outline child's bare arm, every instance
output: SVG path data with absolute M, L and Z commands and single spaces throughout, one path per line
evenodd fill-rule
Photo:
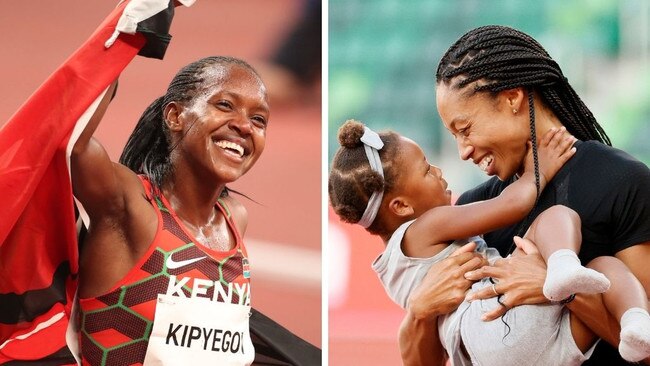
M 560 129 L 552 128 L 540 139 L 537 152 L 540 177 L 540 194 L 546 185 L 558 172 L 575 152 L 575 148 L 571 148 L 577 139 L 566 131 L 566 129 L 563 125 Z M 528 174 L 534 185 L 534 158 L 532 148 L 529 148 L 525 162 L 523 176 Z
M 499 196 L 489 200 L 476 202 L 460 206 L 442 206 L 429 210 L 417 219 L 409 228 L 405 234 L 405 246 L 409 243 L 417 243 L 417 247 L 424 248 L 447 241 L 482 234 L 504 226 L 511 225 L 523 219 L 532 208 L 535 203 L 537 196 L 532 153 L 529 149 L 524 173 L 519 179 L 504 190 Z M 538 149 L 538 159 L 540 175 L 540 192 L 570 157 L 576 152 L 572 146 L 576 139 L 563 129 L 551 129 L 540 139 Z M 415 249 L 409 244 L 411 253 Z
M 563 125 L 560 129 L 552 128 L 540 139 L 537 148 L 539 179 L 539 193 L 537 190 L 535 172 L 535 164 L 532 144 L 528 142 L 529 147 L 524 166 L 524 172 L 518 180 L 506 188 L 498 197 L 494 198 L 498 203 L 502 200 L 509 205 L 507 210 L 515 213 L 511 219 L 507 216 L 508 222 L 504 225 L 510 225 L 519 221 L 532 209 L 538 196 L 562 167 L 574 154 L 576 150 L 572 147 L 577 139 L 567 132 Z

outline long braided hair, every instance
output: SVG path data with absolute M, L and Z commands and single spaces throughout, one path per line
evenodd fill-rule
M 206 79 L 204 71 L 210 66 L 221 65 L 238 65 L 248 69 L 259 78 L 257 72 L 246 62 L 236 58 L 224 56 L 212 56 L 195 61 L 182 68 L 175 76 L 169 85 L 165 94 L 153 101 L 143 113 L 129 139 L 120 157 L 119 162 L 128 167 L 137 174 L 145 174 L 154 186 L 160 188 L 163 181 L 171 171 L 170 153 L 175 149 L 178 144 L 172 146 L 170 132 L 164 120 L 164 108 L 171 102 L 187 103 L 193 99 Z
M 591 112 L 572 88 L 559 66 L 536 40 L 526 34 L 515 29 L 503 26 L 490 25 L 471 30 L 450 47 L 441 60 L 436 71 L 436 81 L 454 85 L 460 89 L 477 80 L 482 80 L 486 83 L 475 87 L 474 92 L 487 91 L 494 93 L 518 87 L 523 87 L 540 95 L 543 101 L 561 121 L 570 133 L 581 140 L 596 140 L 611 146 L 610 140 Z
M 475 86 L 468 93 L 487 92 L 495 94 L 501 91 L 521 87 L 525 89 L 528 95 L 529 114 L 536 182 L 539 196 L 539 172 L 535 128 L 534 95 L 541 97 L 542 102 L 549 107 L 571 134 L 580 140 L 595 140 L 611 146 L 611 141 L 596 119 L 571 86 L 558 65 L 538 42 L 527 34 L 507 26 L 489 25 L 471 30 L 458 39 L 446 52 L 439 63 L 436 73 L 436 84 L 443 83 L 457 89 L 462 89 L 471 84 Z M 518 235 L 522 235 L 532 221 L 532 211 L 522 223 Z

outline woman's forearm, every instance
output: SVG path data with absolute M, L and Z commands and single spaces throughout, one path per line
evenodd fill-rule
M 438 366 L 444 366 L 446 359 L 446 354 L 440 342 L 437 326 L 437 318 L 418 319 L 408 311 L 399 329 L 399 345 L 403 364 L 409 366 L 427 365 Z
M 620 327 L 619 323 L 607 310 L 603 302 L 601 294 L 592 294 L 588 295 L 582 294 L 576 294 L 575 298 L 571 303 L 567 304 L 567 308 L 571 311 L 571 315 L 577 317 L 593 332 L 599 337 L 617 349 L 620 339 Z M 650 358 L 646 358 L 640 362 L 645 365 L 650 365 Z
M 457 308 L 464 298 L 467 290 L 473 283 L 465 279 L 463 275 L 469 270 L 477 269 L 487 262 L 480 254 L 474 252 L 475 244 L 471 243 L 458 249 L 449 257 L 439 262 L 433 264 L 420 284 L 409 297 L 406 315 L 400 327 L 399 334 L 399 345 L 404 365 L 444 365 L 445 353 L 439 339 L 437 323 L 438 316 L 449 313 Z
M 619 341 L 620 326 L 618 322 L 607 310 L 600 294 L 576 294 L 575 299 L 565 306 L 571 311 L 572 316 L 576 316 L 594 333 L 608 343 L 617 348 Z

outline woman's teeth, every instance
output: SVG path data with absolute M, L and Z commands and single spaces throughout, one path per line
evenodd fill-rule
M 233 151 L 237 152 L 240 157 L 242 157 L 244 153 L 244 148 L 240 145 L 230 141 L 225 140 L 221 140 L 216 142 L 216 145 L 224 149 L 235 150 Z
M 488 167 L 493 160 L 493 157 L 484 157 L 486 158 L 482 159 L 478 166 L 482 171 L 486 172 Z

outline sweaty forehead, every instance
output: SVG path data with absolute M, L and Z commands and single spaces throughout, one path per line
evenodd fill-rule
M 216 92 L 226 90 L 239 94 L 247 94 L 251 96 L 255 96 L 266 100 L 266 90 L 264 85 L 260 78 L 252 71 L 244 66 L 233 64 L 217 64 L 206 67 L 201 74 L 203 81 L 199 88 L 198 93 L 209 97 Z
M 227 83 L 231 84 L 236 83 L 246 83 L 263 84 L 260 78 L 250 69 L 244 66 L 236 64 L 212 64 L 214 65 L 209 65 L 204 68 L 199 75 L 203 82 L 206 86 L 222 84 Z
M 230 65 L 215 64 L 211 65 L 205 67 L 201 72 L 200 77 L 204 80 L 204 84 L 220 83 L 227 78 L 229 73 Z

